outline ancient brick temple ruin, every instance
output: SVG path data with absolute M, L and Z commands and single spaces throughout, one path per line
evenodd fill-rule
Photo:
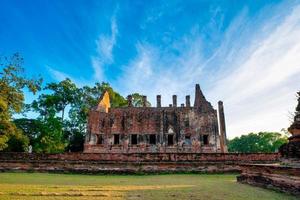
M 291 125 L 288 129 L 292 136 L 290 137 L 289 138 L 289 142 L 286 144 L 280 147 L 280 152 L 282 155 L 284 157 L 291 160 L 291 159 L 296 158 L 296 159 L 299 163 L 299 167 L 300 165 L 300 159 L 299 161 L 300 155 L 300 90 L 297 94 L 298 96 L 298 104 L 296 108 L 294 119 L 293 123 Z
M 183 152 L 198 153 L 227 152 L 226 141 L 225 120 L 224 115 L 223 104 L 220 100 L 218 104 L 219 110 L 219 121 L 217 112 L 205 98 L 198 83 L 195 88 L 195 97 L 194 106 L 191 106 L 190 100 L 190 96 L 186 96 L 186 104 L 177 105 L 177 96 L 173 94 L 173 103 L 166 107 L 161 107 L 161 96 L 157 94 L 157 103 L 156 107 L 146 107 L 147 98 L 143 95 L 143 107 L 133 107 L 132 102 L 132 96 L 128 96 L 128 107 L 110 108 L 110 101 L 108 92 L 103 93 L 98 106 L 90 110 L 89 115 L 86 140 L 84 146 L 84 153 L 99 153 L 112 152 L 117 153 L 162 152 Z

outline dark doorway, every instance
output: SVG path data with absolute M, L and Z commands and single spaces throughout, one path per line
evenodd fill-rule
M 208 145 L 209 144 L 208 135 L 203 135 L 203 143 L 204 145 Z
M 172 146 L 174 144 L 173 141 L 173 135 L 168 135 L 168 146 Z
M 137 134 L 132 134 L 131 137 L 131 144 L 133 145 L 137 145 Z
M 114 144 L 117 145 L 120 143 L 120 138 L 119 134 L 115 134 L 114 137 Z
M 150 137 L 150 144 L 155 145 L 156 143 L 156 135 L 155 134 L 151 134 Z
M 103 144 L 103 140 L 104 140 L 103 134 L 102 134 L 98 135 L 97 145 L 98 144 Z

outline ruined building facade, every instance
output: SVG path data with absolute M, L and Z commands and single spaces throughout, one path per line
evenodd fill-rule
M 132 97 L 128 95 L 128 106 L 119 108 L 111 108 L 108 92 L 103 93 L 98 106 L 90 110 L 88 119 L 87 132 L 84 148 L 84 153 L 103 153 L 107 152 L 124 153 L 155 152 L 185 152 L 200 153 L 227 152 L 225 122 L 223 104 L 220 100 L 218 104 L 219 110 L 219 121 L 217 112 L 205 98 L 197 83 L 195 90 L 195 97 L 194 106 L 191 106 L 190 100 L 190 96 L 186 96 L 186 104 L 177 105 L 177 96 L 173 94 L 173 103 L 168 107 L 161 107 L 161 96 L 157 94 L 157 103 L 156 107 L 146 107 L 147 97 L 143 96 L 143 107 L 132 107 Z

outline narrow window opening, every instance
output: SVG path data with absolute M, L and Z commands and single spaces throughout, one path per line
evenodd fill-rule
M 155 134 L 151 134 L 150 137 L 150 144 L 155 145 L 156 143 L 156 135 Z
M 203 143 L 204 145 L 208 145 L 209 143 L 208 139 L 208 135 L 203 135 Z
M 190 145 L 191 145 L 191 136 L 185 136 L 185 144 Z
M 168 135 L 168 146 L 172 146 L 173 144 L 173 135 Z
M 137 143 L 137 135 L 136 134 L 132 134 L 131 137 L 131 143 L 132 145 L 136 145 Z
M 98 135 L 98 139 L 97 144 L 103 144 L 104 137 L 103 134 L 99 134 L 101 135 Z
M 117 145 L 120 143 L 120 139 L 119 134 L 115 134 L 114 137 L 114 144 Z

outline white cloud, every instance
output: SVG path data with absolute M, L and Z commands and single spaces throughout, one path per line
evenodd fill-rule
M 254 131 L 277 131 L 288 126 L 289 122 L 289 111 L 293 111 L 296 104 L 294 96 L 300 85 L 300 6 L 294 6 L 279 7 L 273 8 L 267 8 L 254 18 L 249 18 L 245 9 L 232 23 L 224 34 L 221 43 L 212 56 L 207 58 L 203 58 L 203 45 L 201 41 L 201 33 L 188 35 L 175 43 L 169 48 L 161 49 L 146 43 L 137 44 L 138 55 L 124 69 L 124 76 L 119 79 L 118 86 L 125 94 L 136 92 L 147 94 L 152 103 L 155 104 L 155 94 L 163 94 L 162 101 L 164 105 L 171 103 L 171 94 L 178 94 L 179 102 L 184 100 L 184 95 L 194 93 L 194 84 L 199 83 L 205 86 L 204 91 L 208 99 L 215 105 L 219 99 L 224 100 L 227 123 L 227 130 L 229 138 Z M 265 10 L 274 10 L 273 17 L 270 13 Z M 179 56 L 171 51 L 175 49 L 179 52 Z
M 114 47 L 116 43 L 116 39 L 118 32 L 118 30 L 115 17 L 113 16 L 111 20 L 111 34 L 109 35 L 100 35 L 97 41 L 96 40 L 97 48 L 97 52 L 100 58 L 105 59 L 107 62 L 112 61 L 113 57 L 112 52 Z
M 137 92 L 148 95 L 148 99 L 155 105 L 155 94 L 162 94 L 162 103 L 166 106 L 172 102 L 172 94 L 178 94 L 178 104 L 184 101 L 184 96 L 190 94 L 192 99 L 194 94 L 194 85 L 199 82 L 207 98 L 215 107 L 218 100 L 224 100 L 227 128 L 227 134 L 230 138 L 250 132 L 265 131 L 278 131 L 289 126 L 289 112 L 293 111 L 296 104 L 295 94 L 300 88 L 300 6 L 280 6 L 266 8 L 258 15 L 250 18 L 246 8 L 239 14 L 223 34 L 219 29 L 222 24 L 217 24 L 218 30 L 213 31 L 214 22 L 213 18 L 204 31 L 214 34 L 214 41 L 220 41 L 214 52 L 208 57 L 204 56 L 206 45 L 202 40 L 202 33 L 196 25 L 193 30 L 180 40 L 173 43 L 168 47 L 161 48 L 143 41 L 136 44 L 137 56 L 130 61 L 128 65 L 123 66 L 124 74 L 112 85 L 125 96 L 130 93 Z M 94 70 L 94 81 L 105 81 L 105 67 L 114 62 L 113 50 L 116 45 L 118 30 L 115 17 L 111 18 L 111 34 L 100 35 L 97 41 L 97 54 L 90 59 Z M 71 77 L 48 66 L 49 71 L 55 79 L 59 81 L 69 77 L 76 83 L 84 85 L 87 81 Z
M 107 64 L 111 64 L 113 61 L 113 48 L 115 47 L 118 30 L 115 15 L 111 18 L 111 24 L 110 28 L 111 30 L 110 34 L 101 34 L 95 42 L 96 44 L 96 55 L 91 57 L 91 64 L 94 71 L 94 73 L 93 80 L 77 79 L 71 76 L 70 75 L 54 69 L 50 67 L 47 67 L 48 70 L 53 78 L 58 81 L 64 80 L 65 78 L 69 78 L 79 85 L 83 86 L 84 85 L 88 85 L 92 84 L 91 81 L 96 81 L 94 82 L 101 81 L 99 82 L 105 81 L 105 68 Z
M 49 71 L 51 76 L 52 76 L 52 78 L 58 81 L 61 81 L 67 78 L 69 78 L 69 75 L 60 71 L 56 70 L 51 67 L 47 66 L 47 70 Z
M 93 57 L 92 58 L 91 60 L 93 69 L 94 69 L 95 74 L 94 75 L 94 79 L 96 79 L 96 81 L 104 81 L 105 77 L 104 75 L 105 71 L 105 65 L 113 62 L 113 48 L 114 48 L 116 44 L 116 40 L 118 32 L 118 30 L 115 16 L 114 15 L 111 19 L 111 33 L 109 34 L 101 34 L 96 42 L 97 48 L 97 55 Z
M 81 87 L 85 85 L 89 85 L 94 84 L 90 81 L 86 80 L 83 78 L 77 78 L 76 76 L 76 78 L 68 74 L 55 69 L 49 66 L 46 67 L 53 79 L 57 81 L 62 81 L 66 79 L 67 78 L 68 78 L 74 82 L 78 87 Z
M 246 132 L 269 130 L 278 131 L 282 128 L 286 128 L 289 124 L 289 118 L 288 113 L 293 110 L 296 104 L 294 96 L 300 85 L 300 64 L 299 60 L 300 56 L 300 6 L 296 6 L 288 16 L 279 24 L 275 28 L 270 30 L 267 37 L 259 38 L 254 39 L 258 42 L 248 48 L 252 50 L 244 54 L 240 54 L 239 57 L 248 58 L 238 63 L 235 70 L 227 74 L 226 77 L 218 81 L 215 88 L 210 93 L 217 94 L 221 95 L 225 103 L 227 114 L 228 133 L 232 137 Z
M 103 81 L 104 79 L 104 66 L 102 60 L 96 57 L 92 57 L 91 62 L 92 62 L 92 66 L 94 71 L 94 79 L 97 81 Z
M 188 51 L 182 53 L 181 57 L 177 57 L 168 52 L 161 53 L 161 50 L 154 47 L 148 44 L 143 44 L 139 43 L 137 46 L 138 56 L 125 67 L 123 76 L 120 78 L 119 82 L 118 91 L 123 91 L 124 95 L 135 92 L 143 93 L 148 95 L 149 100 L 153 103 L 156 96 L 156 94 L 162 94 L 162 102 L 164 106 L 171 102 L 172 95 L 179 91 L 183 95 L 189 94 L 193 89 L 194 85 L 194 81 L 193 77 L 197 76 L 201 77 L 202 66 L 198 63 L 202 63 L 201 49 L 199 43 L 196 43 L 196 45 L 190 46 Z M 192 41 L 189 39 L 185 39 L 186 41 L 184 46 L 189 45 Z M 178 96 L 179 100 L 183 100 L 185 96 Z M 184 91 L 189 87 L 190 91 Z

